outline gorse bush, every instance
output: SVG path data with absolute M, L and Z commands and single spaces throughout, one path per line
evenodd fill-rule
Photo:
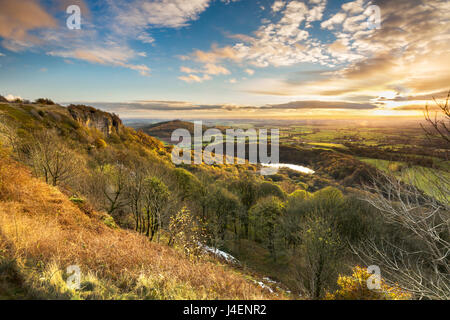
M 353 267 L 353 272 L 351 276 L 346 276 L 340 275 L 337 282 L 339 289 L 333 293 L 327 293 L 326 299 L 333 300 L 406 300 L 411 299 L 411 294 L 408 293 L 396 286 L 389 286 L 382 278 L 379 284 L 379 289 L 369 289 L 368 282 L 373 275 L 365 268 L 359 266 Z

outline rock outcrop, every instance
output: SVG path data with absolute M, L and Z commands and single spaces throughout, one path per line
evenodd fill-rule
M 107 137 L 114 133 L 119 134 L 123 126 L 121 119 L 117 115 L 108 113 L 94 108 L 89 106 L 81 105 L 69 105 L 68 110 L 73 119 L 82 125 L 86 126 L 90 128 L 94 128 L 100 131 Z

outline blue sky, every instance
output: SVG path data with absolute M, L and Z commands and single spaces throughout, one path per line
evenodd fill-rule
M 204 117 L 208 118 L 259 117 L 279 117 L 283 118 L 324 117 L 410 116 L 419 114 L 419 110 L 429 98 L 442 96 L 448 89 L 449 52 L 448 1 L 390 1 L 270 0 L 106 0 L 92 1 L 70 0 L 28 0 L 18 1 L 0 0 L 0 94 L 30 99 L 49 97 L 61 103 L 84 102 L 118 113 L 124 117 Z M 73 3 L 81 8 L 81 30 L 68 30 L 66 8 Z

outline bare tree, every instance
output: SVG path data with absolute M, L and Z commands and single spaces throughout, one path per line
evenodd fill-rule
M 66 182 L 76 176 L 77 174 L 80 162 L 80 158 L 72 150 L 67 147 L 65 143 L 60 140 L 57 134 L 49 130 L 34 133 L 32 140 L 28 147 L 28 151 L 30 158 L 31 164 L 37 175 L 42 175 L 46 182 L 55 186 L 61 183 Z
M 397 283 L 420 299 L 450 299 L 450 188 L 449 175 L 445 172 L 427 170 L 422 173 L 422 180 L 425 176 L 434 187 L 425 192 L 417 187 L 419 178 L 417 173 L 402 181 L 392 175 L 379 172 L 377 176 L 373 178 L 373 184 L 365 188 L 368 192 L 365 200 L 378 209 L 385 221 L 395 226 L 399 231 L 404 230 L 409 238 L 402 241 L 391 241 L 384 239 L 370 239 L 354 250 L 363 260 L 371 264 L 376 264 L 380 266 L 388 282 Z M 424 129 L 428 136 L 439 137 L 446 145 L 450 147 L 450 133 L 449 129 L 450 113 L 448 103 L 450 96 L 450 91 L 444 104 L 435 101 L 443 115 L 432 118 L 427 104 L 425 111 L 425 117 L 430 126 Z
M 143 196 L 144 198 L 144 183 L 145 179 L 148 175 L 148 169 L 144 166 L 135 166 L 135 168 L 130 172 L 127 184 L 126 196 L 128 201 L 128 204 L 133 215 L 135 222 L 135 230 L 141 233 L 145 232 L 144 209 Z
M 20 144 L 20 140 L 18 135 L 17 134 L 17 129 L 16 125 L 12 122 L 4 115 L 0 114 L 0 140 L 3 140 L 7 145 L 11 147 L 14 152 L 17 152 L 19 148 Z
M 160 235 L 159 231 L 162 226 L 163 221 L 162 216 L 163 211 L 167 206 L 169 199 L 170 193 L 167 187 L 159 178 L 155 177 L 147 178 L 143 181 L 143 195 L 142 199 L 143 203 L 143 207 L 145 214 L 146 219 L 145 220 L 146 225 L 145 228 L 145 234 L 153 241 L 154 236 L 158 233 L 158 243 L 160 239 Z
M 370 193 L 366 199 L 371 205 L 378 209 L 386 222 L 394 225 L 400 230 L 404 230 L 410 237 L 411 246 L 404 243 L 397 243 L 384 239 L 369 239 L 354 251 L 367 263 L 379 265 L 382 269 L 387 281 L 391 283 L 398 283 L 401 287 L 414 294 L 420 299 L 450 299 L 450 266 L 449 262 L 450 248 L 450 213 L 448 203 L 437 200 L 433 197 L 425 194 L 413 185 L 403 183 L 391 175 L 380 173 L 371 186 L 365 187 Z
M 126 190 L 128 174 L 128 170 L 123 164 L 119 162 L 115 164 L 110 164 L 103 166 L 96 176 L 96 185 L 98 185 L 101 191 L 104 202 L 104 208 L 109 215 L 114 215 L 116 211 L 122 208 L 126 205 Z
M 427 103 L 424 114 L 426 120 L 429 125 L 428 127 L 421 125 L 424 130 L 428 136 L 433 137 L 438 137 L 444 140 L 448 144 L 450 144 L 450 106 L 449 108 L 450 90 L 444 103 L 440 103 L 435 99 L 433 99 L 438 108 L 438 112 L 435 112 L 434 116 L 430 115 L 430 109 Z

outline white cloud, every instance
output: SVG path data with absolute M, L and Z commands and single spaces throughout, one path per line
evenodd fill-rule
M 321 23 L 321 26 L 323 29 L 327 29 L 332 30 L 335 26 L 336 25 L 342 24 L 345 19 L 347 15 L 345 13 L 339 12 L 329 19 Z
M 219 65 L 217 65 L 209 63 L 205 65 L 204 73 L 211 75 L 229 75 L 231 72 L 227 69 Z
M 408 0 L 397 0 L 393 2 L 379 2 L 382 14 L 381 29 L 370 30 L 367 25 L 367 11 L 364 5 L 369 5 L 370 1 L 355 1 L 343 6 L 342 10 L 322 23 L 323 28 L 330 29 L 337 40 L 326 46 L 327 59 L 340 66 L 335 71 L 320 74 L 315 80 L 294 79 L 284 80 L 276 79 L 254 82 L 247 91 L 261 94 L 278 95 L 295 95 L 299 92 L 306 92 L 312 95 L 336 97 L 372 96 L 376 97 L 384 92 L 405 93 L 410 95 L 429 94 L 448 91 L 450 60 L 450 25 L 448 24 L 450 4 L 444 1 L 435 0 L 412 2 Z
M 139 72 L 141 75 L 146 76 L 150 75 L 150 68 L 144 65 L 137 65 L 127 62 L 138 55 L 131 49 L 125 47 L 121 47 L 117 45 L 111 45 L 108 47 L 104 47 L 100 46 L 96 47 L 76 48 L 72 50 L 52 51 L 47 52 L 48 55 L 53 56 L 58 56 L 66 59 L 69 58 L 77 59 L 87 61 L 91 63 L 124 67 Z
M 254 75 L 255 71 L 251 69 L 245 69 L 244 71 L 249 75 Z
M 241 41 L 234 44 L 236 45 L 220 48 L 215 46 L 208 52 L 198 50 L 192 55 L 199 61 L 205 63 L 216 63 L 224 60 L 228 60 L 241 63 L 247 62 L 251 65 L 257 67 L 280 66 L 289 66 L 297 63 L 304 62 L 319 63 L 325 65 L 331 65 L 332 57 L 327 52 L 327 46 L 320 43 L 320 41 L 310 38 L 310 34 L 306 29 L 310 27 L 312 22 L 322 19 L 323 13 L 325 9 L 327 0 L 312 0 L 305 4 L 304 2 L 294 0 L 289 2 L 283 1 L 275 1 L 271 9 L 278 13 L 273 22 L 263 23 L 261 27 L 254 33 L 254 36 L 240 35 L 230 36 Z
M 181 68 L 180 66 L 180 70 L 183 74 L 184 73 L 192 74 L 199 73 L 199 71 L 191 68 L 182 66 Z
M 115 1 L 114 5 L 118 14 L 117 19 L 120 24 L 133 28 L 144 28 L 149 26 L 177 28 L 188 25 L 190 21 L 197 20 L 200 14 L 209 6 L 210 0 L 192 0 L 188 1 L 182 0 L 159 0 L 151 1 L 135 0 L 130 3 L 129 1 Z
M 9 101 L 13 101 L 17 99 L 22 100 L 24 100 L 19 96 L 17 96 L 10 94 L 6 95 L 5 98 Z
M 205 75 L 201 77 L 193 74 L 189 74 L 188 76 L 181 76 L 177 78 L 188 83 L 199 83 L 213 79 L 209 75 Z
M 284 7 L 286 3 L 283 1 L 278 0 L 273 3 L 272 7 L 271 7 L 273 12 L 278 12 Z

